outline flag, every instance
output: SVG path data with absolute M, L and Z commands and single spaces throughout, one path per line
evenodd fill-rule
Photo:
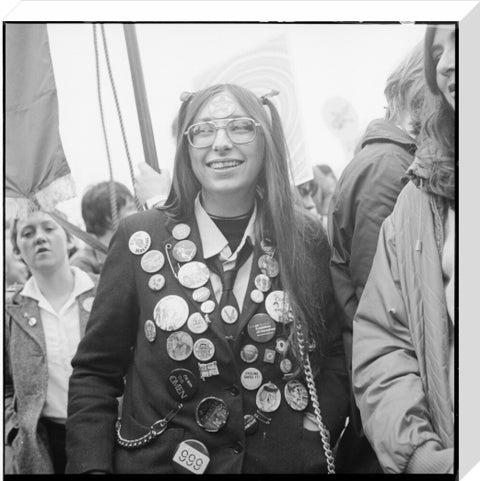
M 6 115 L 5 122 L 6 141 L 5 148 L 6 167 L 5 174 L 5 189 L 7 218 L 13 215 L 23 215 L 29 211 L 40 208 L 50 212 L 57 203 L 75 196 L 75 188 L 62 146 L 59 131 L 58 99 L 50 53 L 46 24 L 25 24 L 7 23 L 5 27 L 5 111 Z
M 250 51 L 238 55 L 219 65 L 215 66 L 194 79 L 194 85 L 197 90 L 219 83 L 231 83 L 239 85 L 252 91 L 259 96 L 266 94 L 273 90 L 278 90 L 281 94 L 270 99 L 279 112 L 285 134 L 290 157 L 290 167 L 295 185 L 299 185 L 313 179 L 311 163 L 307 161 L 299 111 L 295 88 L 295 83 L 290 61 L 287 42 L 285 35 L 280 35 Z

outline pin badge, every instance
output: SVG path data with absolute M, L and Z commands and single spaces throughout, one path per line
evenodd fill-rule
M 256 404 L 259 410 L 267 413 L 276 411 L 280 405 L 281 399 L 281 393 L 279 388 L 275 384 L 268 382 L 260 387 L 256 395 Z
M 201 304 L 200 308 L 203 313 L 208 314 L 214 311 L 215 307 L 215 302 L 212 300 L 207 300 Z
M 191 231 L 190 227 L 186 224 L 182 223 L 178 224 L 177 224 L 173 227 L 172 232 L 173 237 L 177 240 L 181 240 L 185 239 L 189 236 Z
M 208 111 L 211 117 L 220 119 L 225 118 L 231 115 L 235 110 L 235 102 L 233 98 L 230 94 L 226 93 L 219 93 L 212 98 L 208 105 Z
M 286 383 L 284 390 L 285 399 L 287 403 L 293 410 L 298 411 L 303 411 L 307 407 L 309 400 L 308 392 L 306 387 L 298 380 L 291 380 Z
M 264 352 L 263 362 L 270 364 L 274 364 L 276 355 L 276 351 L 272 349 L 266 348 Z
M 151 276 L 148 282 L 148 285 L 151 290 L 155 291 L 159 291 L 164 287 L 165 283 L 165 279 L 163 275 L 161 274 L 156 274 L 152 276 Z
M 251 435 L 255 433 L 256 432 L 258 428 L 258 424 L 257 420 L 254 415 L 250 414 L 245 414 L 244 417 L 244 428 L 245 432 L 247 435 Z
M 87 312 L 91 312 L 92 307 L 94 299 L 94 297 L 92 296 L 87 298 L 82 302 L 82 305 L 83 309 Z
M 228 407 L 224 401 L 215 397 L 206 397 L 196 406 L 196 420 L 197 424 L 208 432 L 218 432 L 226 423 L 228 419 L 229 413 Z
M 262 374 L 257 368 L 249 367 L 242 372 L 240 380 L 243 387 L 248 390 L 254 390 L 258 388 L 262 384 L 263 378 Z
M 263 254 L 259 258 L 258 262 L 258 266 L 262 272 L 262 273 L 266 274 L 269 278 L 276 277 L 279 273 L 279 265 L 276 259 L 270 255 Z
M 246 344 L 248 345 L 243 346 L 240 352 L 240 356 L 243 361 L 247 363 L 252 363 L 256 361 L 259 355 L 259 353 L 258 349 L 255 345 L 251 344 Z
M 260 244 L 261 246 L 261 248 L 265 254 L 269 255 L 273 255 L 275 249 L 270 240 L 268 239 L 262 239 Z
M 184 325 L 188 318 L 189 310 L 187 302 L 181 297 L 174 295 L 169 295 L 159 300 L 154 309 L 154 319 L 157 326 L 164 331 L 173 331 L 179 329 Z
M 251 300 L 256 303 L 259 304 L 263 302 L 264 298 L 264 293 L 257 289 L 255 289 L 251 291 L 250 296 Z
M 268 342 L 275 336 L 276 328 L 275 323 L 271 317 L 266 314 L 262 313 L 260 314 L 256 314 L 252 317 L 248 323 L 247 327 L 247 331 L 251 339 L 257 342 L 264 343 Z
M 180 474 L 187 474 L 191 473 L 200 475 L 204 473 L 206 470 L 210 461 L 209 452 L 205 445 L 200 441 L 192 439 L 187 439 L 189 440 L 182 441 L 177 447 L 172 459 L 175 471 Z
M 196 312 L 189 316 L 187 323 L 187 326 L 190 331 L 195 334 L 201 334 L 207 330 L 208 328 L 208 324 L 204 318 L 200 313 Z
M 155 325 L 152 320 L 147 320 L 144 325 L 144 329 L 145 335 L 148 341 L 150 342 L 154 342 L 156 337 L 156 329 Z
M 268 294 L 265 300 L 265 308 L 268 314 L 277 322 L 286 324 L 292 321 L 290 309 L 287 295 L 284 291 L 280 290 L 275 290 Z
M 178 331 L 171 334 L 167 339 L 167 344 L 166 346 L 168 355 L 174 360 L 178 361 L 182 361 L 186 359 L 191 355 L 193 348 L 193 341 L 191 337 L 187 332 L 182 331 Z
M 209 363 L 198 363 L 199 370 L 201 379 L 203 380 L 206 378 L 214 376 L 219 374 L 218 368 L 217 361 L 212 361 Z
M 262 292 L 267 292 L 271 287 L 271 283 L 270 279 L 267 275 L 263 274 L 258 274 L 255 278 L 254 282 L 257 289 L 261 291 Z
M 181 240 L 174 245 L 172 252 L 173 257 L 179 262 L 185 263 L 191 261 L 195 256 L 197 251 L 197 247 L 192 241 L 188 240 Z
M 158 271 L 164 266 L 165 258 L 162 252 L 158 250 L 152 250 L 147 252 L 142 256 L 141 261 L 141 266 L 144 271 L 148 273 L 153 273 Z
M 34 327 L 37 323 L 37 319 L 35 317 L 31 317 L 30 319 L 29 317 L 28 324 L 30 327 Z
M 167 390 L 173 399 L 180 401 L 186 401 L 194 397 L 198 389 L 198 380 L 194 374 L 188 369 L 179 368 L 172 371 L 170 373 L 167 380 Z
M 206 362 L 210 360 L 214 355 L 215 351 L 215 347 L 212 341 L 208 339 L 204 338 L 199 338 L 194 344 L 193 348 L 194 356 L 200 361 Z
M 191 261 L 181 266 L 178 272 L 178 280 L 183 286 L 191 289 L 195 289 L 201 287 L 208 281 L 210 276 L 210 272 L 208 268 L 204 263 L 196 261 Z
M 275 342 L 275 351 L 279 353 L 279 354 L 283 354 L 287 351 L 288 343 L 286 339 L 282 338 L 277 338 Z
M 233 324 L 238 320 L 239 316 L 238 310 L 233 306 L 229 305 L 227 305 L 222 308 L 221 313 L 221 317 L 224 322 L 228 324 Z
M 292 363 L 290 359 L 286 358 L 280 362 L 280 370 L 285 374 L 291 372 L 292 368 Z
M 151 239 L 148 233 L 144 231 L 138 231 L 131 235 L 128 245 L 130 252 L 136 255 L 140 255 L 145 253 L 149 248 L 151 244 Z
M 197 302 L 201 303 L 207 300 L 210 296 L 210 289 L 207 287 L 201 287 L 199 288 L 194 290 L 192 294 L 192 298 Z

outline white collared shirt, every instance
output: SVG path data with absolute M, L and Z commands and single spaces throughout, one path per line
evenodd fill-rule
M 198 194 L 195 200 L 194 209 L 205 259 L 209 259 L 215 256 L 219 256 L 225 272 L 234 268 L 238 254 L 249 237 L 252 245 L 255 245 L 254 227 L 257 209 L 256 204 L 241 241 L 235 252 L 232 252 L 225 237 L 204 209 L 200 202 Z M 243 307 L 243 303 L 246 293 L 253 260 L 253 252 L 239 270 L 236 277 L 233 289 L 234 294 L 241 312 Z M 210 278 L 217 302 L 219 302 L 222 294 L 222 283 L 220 277 L 215 273 L 211 271 Z
M 21 293 L 24 296 L 37 300 L 40 311 L 41 322 L 44 332 L 47 355 L 48 382 L 46 400 L 42 410 L 42 416 L 50 419 L 55 422 L 64 423 L 67 416 L 68 386 L 70 376 L 72 372 L 71 361 L 77 349 L 80 338 L 80 324 L 77 297 L 95 286 L 92 279 L 83 271 L 71 265 L 74 276 L 74 286 L 69 298 L 57 314 L 41 291 L 33 276 L 27 281 Z

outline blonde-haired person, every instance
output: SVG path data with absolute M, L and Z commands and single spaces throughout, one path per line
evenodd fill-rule
M 8 293 L 5 308 L 5 427 L 6 443 L 12 454 L 12 462 L 6 469 L 7 474 L 63 474 L 65 467 L 65 422 L 67 415 L 67 400 L 68 382 L 71 371 L 70 363 L 86 325 L 95 292 L 95 279 L 79 269 L 69 265 L 68 251 L 72 244 L 70 235 L 47 213 L 38 211 L 14 220 L 11 231 L 11 240 L 14 252 L 22 257 L 32 274 L 25 284 Z
M 370 271 L 382 222 L 393 210 L 397 197 L 406 183 L 406 171 L 413 161 L 417 145 L 416 137 L 418 133 L 428 94 L 423 69 L 423 44 L 419 43 L 388 77 L 385 90 L 387 104 L 385 118 L 373 120 L 368 126 L 354 157 L 344 170 L 337 185 L 330 204 L 328 225 L 329 235 L 332 245 L 332 259 L 330 267 L 335 294 L 341 314 L 344 342 L 349 371 L 351 371 L 353 318 Z M 376 456 L 363 433 L 361 420 L 352 395 L 352 406 L 349 423 L 338 450 L 338 468 L 344 472 L 381 472 Z
M 420 139 L 417 157 L 408 174 L 412 181 L 403 190 L 392 213 L 383 223 L 372 268 L 355 317 L 353 333 L 353 376 L 355 396 L 359 407 L 365 432 L 377 455 L 383 470 L 388 473 L 453 473 L 454 453 L 454 366 L 455 202 L 455 127 L 456 70 L 455 59 L 456 29 L 454 25 L 428 26 L 425 39 L 425 71 L 427 83 L 436 100 L 436 106 L 427 119 Z

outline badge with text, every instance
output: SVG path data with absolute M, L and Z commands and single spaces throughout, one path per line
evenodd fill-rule
M 191 231 L 190 227 L 186 224 L 182 223 L 178 224 L 177 224 L 173 227 L 172 232 L 173 237 L 177 240 L 181 240 L 186 239 L 189 235 Z
M 192 241 L 188 240 L 181 240 L 174 245 L 172 253 L 174 258 L 179 262 L 185 263 L 191 261 L 195 256 L 197 251 L 197 247 Z
M 208 268 L 204 263 L 197 261 L 191 261 L 181 266 L 178 272 L 178 280 L 183 286 L 191 289 L 195 289 L 201 287 L 206 284 L 210 276 L 210 272 Z
M 199 441 L 191 439 L 181 442 L 176 449 L 172 461 L 176 472 L 186 474 L 191 473 L 200 475 L 204 473 L 207 468 L 210 461 L 209 453 L 205 445 Z
M 228 407 L 224 401 L 215 397 L 206 397 L 197 405 L 196 412 L 196 418 L 197 424 L 208 432 L 217 432 L 225 425 L 228 419 L 229 413 Z
M 163 267 L 165 260 L 164 256 L 162 252 L 158 250 L 152 250 L 147 252 L 142 256 L 141 261 L 141 266 L 144 271 L 148 273 L 153 273 L 159 271 Z
M 194 397 L 194 396 L 198 390 L 198 380 L 192 372 L 186 369 L 180 368 L 170 372 L 167 382 L 167 389 L 172 398 L 178 401 L 186 401 Z
M 188 318 L 189 310 L 187 302 L 181 297 L 174 295 L 170 295 L 161 299 L 156 305 L 154 309 L 154 317 L 156 325 L 161 329 L 165 331 L 173 331 L 179 329 L 184 325 Z
M 286 383 L 284 390 L 285 399 L 287 403 L 293 410 L 298 411 L 303 411 L 307 407 L 309 400 L 308 392 L 306 387 L 298 380 L 291 380 Z
M 250 367 L 246 369 L 241 373 L 241 383 L 244 388 L 248 390 L 254 390 L 258 388 L 262 384 L 263 378 L 262 374 L 257 368 Z
M 276 329 L 276 325 L 272 318 L 269 315 L 262 313 L 253 316 L 248 323 L 247 330 L 248 334 L 252 340 L 261 343 L 265 343 L 271 340 L 275 335 Z
M 151 244 L 151 239 L 148 233 L 144 231 L 138 231 L 131 235 L 128 245 L 130 252 L 136 255 L 140 255 L 145 253 L 149 248 Z
M 199 370 L 201 379 L 204 380 L 207 378 L 214 376 L 219 375 L 218 364 L 217 366 L 217 361 L 212 361 L 208 363 L 198 363 Z
M 281 399 L 281 393 L 279 388 L 275 384 L 268 382 L 260 387 L 257 393 L 256 398 L 256 404 L 259 410 L 269 413 L 277 410 L 280 405 Z
M 167 342 L 166 346 L 167 352 L 171 359 L 178 361 L 182 361 L 188 358 L 192 354 L 193 348 L 193 340 L 191 336 L 186 332 L 182 331 L 178 331 L 173 333 L 167 338 Z

